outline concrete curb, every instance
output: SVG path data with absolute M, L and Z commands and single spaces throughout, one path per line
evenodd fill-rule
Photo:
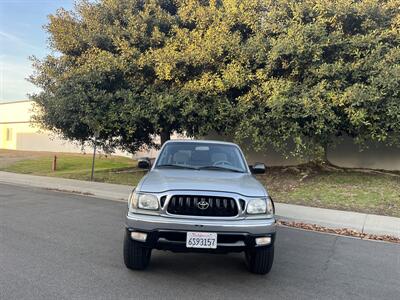
M 276 212 L 279 219 L 319 225 L 331 228 L 346 228 L 356 230 L 362 233 L 382 235 L 389 235 L 400 238 L 400 218 L 361 213 L 295 205 L 280 203 L 276 203 Z M 0 183 L 13 184 L 74 193 L 117 201 L 127 201 L 127 198 L 133 186 L 84 181 L 69 179 L 21 174 L 0 171 Z
M 362 213 L 312 207 L 280 203 L 276 203 L 277 218 L 288 221 L 293 221 L 319 225 L 334 229 L 345 228 L 352 229 L 362 233 L 381 235 L 390 235 L 396 237 L 400 237 L 400 218 Z

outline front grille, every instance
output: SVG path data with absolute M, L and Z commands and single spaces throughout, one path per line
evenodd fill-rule
M 205 216 L 222 217 L 227 217 L 236 216 L 238 213 L 238 208 L 235 199 L 226 197 L 204 196 L 182 195 L 176 195 L 171 197 L 167 209 L 168 213 L 179 215 Z

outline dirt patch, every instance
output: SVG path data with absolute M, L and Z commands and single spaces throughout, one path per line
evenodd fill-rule
M 33 159 L 38 157 L 47 156 L 50 154 L 56 154 L 54 153 L 49 152 L 29 151 L 24 151 L 10 150 L 0 149 L 0 168 L 4 168 L 24 159 Z
M 265 175 L 258 175 L 257 178 L 272 190 L 282 190 L 289 191 L 293 190 L 302 184 L 302 183 L 310 180 L 324 172 L 319 166 L 311 164 L 303 164 L 305 165 L 282 167 L 269 167 Z

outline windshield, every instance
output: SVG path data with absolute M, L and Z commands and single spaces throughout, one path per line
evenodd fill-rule
M 247 172 L 244 160 L 237 146 L 232 145 L 212 143 L 184 142 L 169 142 L 163 149 L 159 156 L 159 158 L 155 167 L 158 168 L 171 168 L 192 169 L 203 170 L 201 169 L 241 172 Z

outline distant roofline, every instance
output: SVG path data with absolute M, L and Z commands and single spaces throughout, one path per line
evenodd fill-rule
M 32 102 L 34 101 L 32 100 L 16 100 L 14 101 L 4 102 L 0 102 L 0 105 L 12 104 L 17 103 Z
M 15 124 L 29 124 L 33 122 L 28 121 L 16 121 L 12 122 L 12 121 L 10 122 L 0 122 L 0 125 L 4 125 Z

